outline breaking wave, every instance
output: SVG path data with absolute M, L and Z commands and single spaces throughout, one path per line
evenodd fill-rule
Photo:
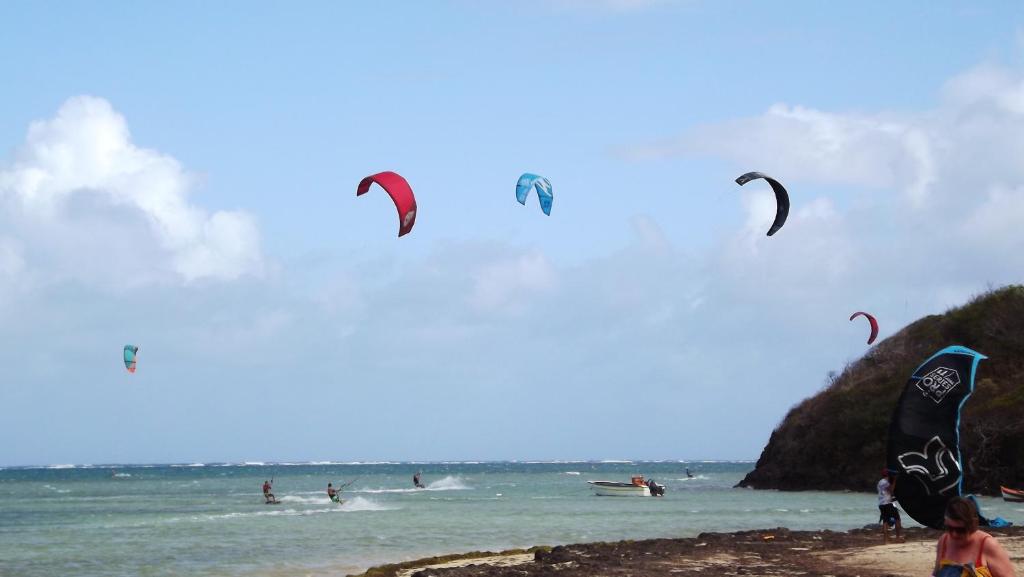
M 363 488 L 351 490 L 350 492 L 355 493 L 384 494 L 385 493 L 415 493 L 423 491 L 441 491 L 464 490 L 470 490 L 473 488 L 466 485 L 461 478 L 453 476 L 448 476 L 430 483 L 424 488 L 415 488 L 411 487 L 401 488 L 379 488 L 375 489 Z

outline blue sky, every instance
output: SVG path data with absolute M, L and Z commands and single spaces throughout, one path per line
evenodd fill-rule
M 983 289 L 1021 280 L 1024 233 L 1014 218 L 1024 207 L 1024 69 L 1021 3 L 784 3 L 629 0 L 539 0 L 514 2 L 255 3 L 5 3 L 0 10 L 0 249 L 0 431 L 11 440 L 0 451 L 0 464 L 281 460 L 755 458 L 789 407 L 820 389 L 826 374 L 865 353 L 866 327 L 846 320 L 855 309 L 874 312 L 886 337 L 920 316 L 944 311 Z M 394 208 L 381 190 L 356 199 L 357 181 L 380 170 L 397 170 L 411 182 L 420 205 L 416 228 L 399 240 Z M 732 182 L 749 169 L 770 173 L 788 185 L 794 206 L 786 228 L 766 239 L 774 208 L 767 186 Z M 514 184 L 522 172 L 542 173 L 555 187 L 552 216 L 514 202 Z M 139 345 L 139 371 L 128 376 L 118 360 L 124 343 Z

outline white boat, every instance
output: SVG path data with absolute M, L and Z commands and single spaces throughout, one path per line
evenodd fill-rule
M 628 496 L 647 497 L 651 496 L 650 489 L 645 485 L 637 485 L 630 483 L 603 481 L 588 481 L 598 496 Z
M 1017 490 L 1001 486 L 1001 490 L 1002 496 L 1005 501 L 1012 502 L 1024 502 L 1024 490 Z
M 665 490 L 664 485 L 657 484 L 652 480 L 645 480 L 642 475 L 634 475 L 629 483 L 606 481 L 589 481 L 597 496 L 664 496 Z

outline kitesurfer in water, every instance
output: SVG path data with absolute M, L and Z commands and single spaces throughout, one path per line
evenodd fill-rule
M 686 472 L 687 478 L 693 478 L 693 476 L 689 468 L 686 468 Z
M 262 488 L 266 503 L 269 504 L 277 502 L 276 498 L 271 491 L 272 487 L 272 481 L 266 479 L 262 487 Z
M 976 508 L 970 500 L 962 497 L 953 497 L 946 505 L 944 517 L 944 533 L 937 543 L 935 563 L 932 575 L 936 577 L 960 577 L 964 575 L 975 575 L 979 577 L 1015 577 L 1014 568 L 1005 549 L 989 534 L 978 529 L 979 519 Z
M 327 486 L 327 493 L 332 502 L 339 503 L 341 502 L 340 493 L 331 485 L 333 484 L 329 482 Z
M 886 544 L 889 542 L 889 532 L 890 528 L 895 528 L 895 535 L 897 540 L 903 542 L 901 519 L 899 512 L 893 503 L 894 499 L 893 494 L 895 486 L 895 480 L 892 475 L 887 469 L 882 469 L 882 477 L 877 484 L 878 498 L 878 506 L 880 513 L 879 521 L 882 525 L 883 529 L 883 539 Z
M 421 482 L 420 477 L 421 473 L 422 472 L 418 471 L 414 474 L 413 478 L 413 482 L 415 487 L 418 488 L 425 488 L 425 487 Z

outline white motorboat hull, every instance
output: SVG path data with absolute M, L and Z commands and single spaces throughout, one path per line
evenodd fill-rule
M 1008 502 L 1024 502 L 1024 491 L 1011 489 L 1005 487 L 1001 487 L 1002 498 Z
M 589 481 L 597 496 L 626 496 L 647 497 L 651 496 L 650 490 L 646 485 L 640 486 L 623 483 L 608 482 L 596 481 Z

